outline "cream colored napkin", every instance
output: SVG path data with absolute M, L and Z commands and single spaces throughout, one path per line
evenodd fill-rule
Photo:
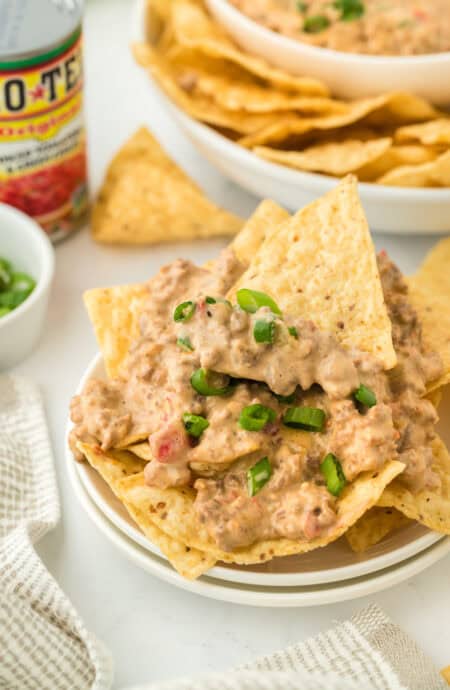
M 9 690 L 108 690 L 112 684 L 112 662 L 109 654 L 92 633 L 88 632 L 76 611 L 36 554 L 32 545 L 57 524 L 59 517 L 59 503 L 51 453 L 41 399 L 34 385 L 19 378 L 0 377 L 0 687 Z M 355 617 L 314 638 L 269 656 L 260 658 L 244 668 L 194 679 L 184 679 L 141 686 L 133 690 L 444 690 L 448 687 L 432 664 L 411 639 L 376 607 L 371 606 Z
M 112 665 L 109 655 L 93 635 L 86 630 L 78 614 L 36 554 L 33 544 L 57 524 L 60 514 L 59 502 L 51 452 L 42 404 L 38 391 L 32 384 L 20 378 L 0 377 L 0 688 L 11 690 L 106 690 L 112 686 Z

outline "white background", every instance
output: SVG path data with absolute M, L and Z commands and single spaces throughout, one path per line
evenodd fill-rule
M 31 377 L 42 386 L 54 447 L 62 505 L 62 523 L 37 546 L 46 564 L 83 616 L 88 627 L 109 646 L 115 658 L 117 686 L 212 670 L 221 670 L 302 639 L 331 625 L 337 619 L 346 618 L 370 601 L 376 601 L 397 622 L 410 632 L 439 666 L 450 664 L 450 556 L 413 580 L 378 595 L 352 602 L 310 609 L 259 609 L 215 602 L 174 588 L 137 569 L 118 554 L 83 514 L 70 487 L 64 466 L 64 430 L 69 400 L 86 365 L 96 352 L 96 345 L 80 299 L 84 288 L 145 280 L 167 261 L 182 256 L 202 262 L 215 255 L 222 242 L 216 241 L 142 249 L 106 248 L 95 245 L 85 230 L 62 244 L 56 250 L 56 273 L 46 330 L 38 350 L 16 370 Z M 146 122 L 174 158 L 189 172 L 213 199 L 238 214 L 249 215 L 258 200 L 239 190 L 203 161 L 150 94 L 128 51 L 131 2 L 125 0 L 90 0 L 86 12 L 86 104 L 92 189 L 98 189 L 107 161 L 128 136 L 141 124 Z M 375 239 L 378 248 L 385 247 L 405 272 L 412 272 L 435 240 L 428 238 L 398 238 L 378 235 Z

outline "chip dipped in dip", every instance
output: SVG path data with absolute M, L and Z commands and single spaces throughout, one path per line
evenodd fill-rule
M 281 34 L 313 45 L 338 51 L 374 55 L 390 55 L 394 56 L 439 53 L 450 51 L 450 3 L 445 0 L 231 0 L 233 5 L 252 19 L 266 27 Z

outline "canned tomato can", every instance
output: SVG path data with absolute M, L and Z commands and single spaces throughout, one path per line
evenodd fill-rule
M 0 0 L 0 201 L 16 207 L 34 218 L 44 229 L 53 241 L 63 238 L 85 223 L 88 210 L 88 199 L 86 153 L 86 137 L 83 118 L 83 90 L 81 4 L 73 3 L 71 9 L 51 0 Z

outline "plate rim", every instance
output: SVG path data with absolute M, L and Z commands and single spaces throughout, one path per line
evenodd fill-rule
M 71 483 L 77 498 L 90 519 L 104 536 L 113 544 L 118 551 L 135 565 L 158 578 L 180 588 L 204 597 L 226 602 L 259 607 L 307 607 L 332 604 L 355 599 L 382 591 L 398 584 L 420 573 L 446 556 L 450 551 L 450 537 L 445 537 L 441 542 L 431 546 L 423 552 L 398 565 L 386 569 L 373 575 L 359 578 L 354 581 L 346 581 L 340 584 L 334 582 L 334 587 L 324 585 L 313 587 L 292 587 L 287 591 L 283 589 L 258 587 L 254 588 L 236 583 L 218 581 L 205 575 L 196 580 L 187 580 L 180 575 L 166 562 L 142 548 L 117 529 L 96 506 L 86 492 L 72 462 L 68 470 Z
M 304 573 L 260 573 L 243 568 L 229 568 L 215 565 L 209 572 L 207 576 L 221 581 L 257 587 L 264 586 L 279 587 L 298 587 L 333 583 L 367 576 L 396 565 L 416 556 L 445 538 L 445 536 L 431 531 L 387 554 L 381 554 L 363 562 L 323 570 Z M 73 425 L 68 418 L 66 426 L 66 460 L 70 474 L 73 468 L 89 497 L 110 522 L 129 539 L 158 558 L 167 560 L 156 545 L 152 544 L 138 528 L 129 524 L 99 492 L 91 480 L 89 469 L 76 462 L 68 444 L 69 433 Z M 91 360 L 84 371 L 76 390 L 76 394 L 80 393 L 86 382 L 95 375 L 105 375 L 98 370 L 103 366 L 103 356 L 99 351 Z

